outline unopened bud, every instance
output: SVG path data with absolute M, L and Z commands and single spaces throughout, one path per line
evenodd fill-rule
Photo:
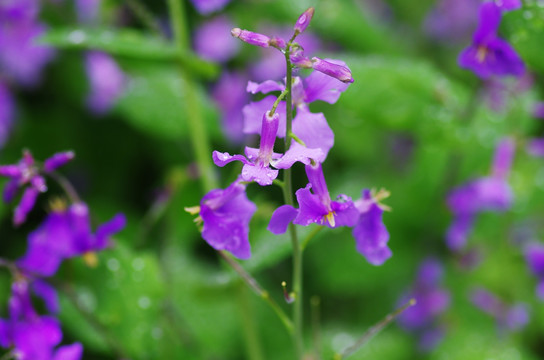
M 270 46 L 270 38 L 267 36 L 262 34 L 240 29 L 241 28 L 233 28 L 231 31 L 231 35 L 249 44 L 258 46 L 266 48 Z
M 271 38 L 269 42 L 269 45 L 277 48 L 283 49 L 286 47 L 286 43 L 284 39 L 275 36 Z
M 43 168 L 44 171 L 48 173 L 54 171 L 58 168 L 64 165 L 70 161 L 75 157 L 75 153 L 72 151 L 67 151 L 65 152 L 57 153 L 45 160 Z
M 298 49 L 291 54 L 290 57 L 291 63 L 300 68 L 304 68 L 309 69 L 313 67 L 313 63 L 312 62 L 308 57 L 304 56 L 304 53 L 302 49 Z
M 345 83 L 350 83 L 354 82 L 350 69 L 345 66 L 340 65 L 329 62 L 313 56 L 312 61 L 313 65 L 313 69 L 335 78 Z
M 313 16 L 315 10 L 312 6 L 305 11 L 305 12 L 301 14 L 296 23 L 294 28 L 295 32 L 297 35 L 305 31 L 309 24 Z

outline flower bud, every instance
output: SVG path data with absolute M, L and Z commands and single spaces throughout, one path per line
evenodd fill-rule
M 313 16 L 315 8 L 311 7 L 301 14 L 296 23 L 294 28 L 295 32 L 297 35 L 305 31 L 305 30 L 308 26 Z
M 304 68 L 309 69 L 313 67 L 313 63 L 312 62 L 308 57 L 304 56 L 304 53 L 302 49 L 296 49 L 290 56 L 291 63 L 300 68 Z
M 285 40 L 279 37 L 274 36 L 274 37 L 271 38 L 269 42 L 269 45 L 275 47 L 282 49 L 286 47 L 286 44 Z
M 75 157 L 75 153 L 72 151 L 65 151 L 67 152 L 63 152 L 57 153 L 52 156 L 44 161 L 44 165 L 43 167 L 44 171 L 48 173 L 53 171 L 69 162 L 70 161 Z
M 344 66 L 335 64 L 321 59 L 314 56 L 311 60 L 313 64 L 313 69 L 335 78 L 345 83 L 352 83 L 354 80 L 351 73 L 350 69 Z
M 267 36 L 262 34 L 240 29 L 241 28 L 233 28 L 231 31 L 231 35 L 249 44 L 259 46 L 265 48 L 270 47 L 270 38 Z

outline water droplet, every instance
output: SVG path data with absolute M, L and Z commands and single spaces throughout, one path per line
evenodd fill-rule
M 132 266 L 135 271 L 140 271 L 144 269 L 145 265 L 145 263 L 143 259 L 139 258 L 135 258 L 132 263 Z
M 107 262 L 107 265 L 108 269 L 114 272 L 118 271 L 120 267 L 120 264 L 118 260 L 114 258 L 110 258 Z
M 73 43 L 74 44 L 81 44 L 86 38 L 86 34 L 81 30 L 75 30 L 70 33 L 68 37 L 69 41 Z
M 150 307 L 151 305 L 151 301 L 148 296 L 143 296 L 138 299 L 138 306 L 143 309 L 146 309 Z
M 90 311 L 94 311 L 96 308 L 96 299 L 93 293 L 92 293 L 86 289 L 83 289 L 78 292 L 77 299 L 78 305 Z

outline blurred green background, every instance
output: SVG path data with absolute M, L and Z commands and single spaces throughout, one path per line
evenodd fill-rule
M 513 43 L 534 75 L 531 89 L 507 93 L 502 111 L 491 110 L 483 95 L 483 86 L 471 72 L 457 68 L 456 56 L 471 40 L 458 44 L 431 40 L 422 29 L 434 1 L 277 0 L 267 1 L 234 0 L 223 10 L 239 28 L 258 29 L 265 23 L 289 27 L 309 5 L 317 9 L 309 29 L 326 44 L 317 56 L 341 59 L 351 68 L 355 81 L 334 105 L 315 103 L 310 106 L 313 112 L 323 112 L 335 134 L 335 144 L 323 166 L 332 196 L 342 193 L 358 198 L 362 188 L 385 187 L 393 194 L 384 202 L 394 210 L 383 217 L 391 235 L 390 244 L 394 256 L 381 267 L 373 267 L 356 251 L 350 229 L 325 229 L 311 242 L 305 253 L 304 274 L 306 345 L 310 352 L 313 344 L 310 296 L 319 296 L 319 345 L 323 359 L 329 359 L 397 307 L 399 298 L 413 283 L 419 262 L 431 255 L 442 260 L 446 271 L 443 286 L 451 292 L 451 307 L 436 320 L 446 331 L 445 339 L 429 354 L 417 351 L 417 338 L 393 324 L 370 341 L 351 359 L 380 359 L 507 360 L 544 358 L 544 309 L 535 296 L 536 279 L 529 272 L 515 235 L 529 231 L 531 240 L 544 239 L 544 161 L 527 155 L 522 145 L 528 137 L 544 135 L 544 127 L 532 115 L 532 105 L 543 99 L 544 53 L 544 10 L 542 1 L 525 1 L 523 9 L 505 14 L 500 34 Z M 128 227 L 115 237 L 116 246 L 99 254 L 99 267 L 89 269 L 80 258 L 65 262 L 55 281 L 63 286 L 60 317 L 66 342 L 80 341 L 85 345 L 84 359 L 243 359 L 260 352 L 265 359 L 294 359 L 292 342 L 274 313 L 242 283 L 203 240 L 184 207 L 197 205 L 205 192 L 194 172 L 195 161 L 187 119 L 189 106 L 201 109 L 213 149 L 240 154 L 241 147 L 227 141 L 220 128 L 220 113 L 207 92 L 223 69 L 192 56 L 187 48 L 181 65 L 193 80 L 180 81 L 179 56 L 169 41 L 151 33 L 129 2 L 103 1 L 101 23 L 89 30 L 77 24 L 71 2 L 43 2 L 41 18 L 50 28 L 42 41 L 59 49 L 56 58 L 45 70 L 41 86 L 16 92 L 17 120 L 9 141 L 0 152 L 0 164 L 14 163 L 26 147 L 40 160 L 59 150 L 75 150 L 76 159 L 61 170 L 75 185 L 99 224 L 121 210 L 128 216 Z M 445 245 L 444 234 L 452 218 L 444 201 L 450 188 L 489 173 L 494 146 L 503 135 L 513 135 L 520 141 L 510 179 L 515 195 L 514 207 L 504 214 L 488 213 L 479 216 L 468 248 L 479 250 L 482 260 L 475 269 L 465 269 Z M 265 229 L 272 212 L 282 202 L 279 190 L 250 184 L 247 196 L 260 207 L 251 223 L 252 259 L 241 263 L 290 314 L 290 305 L 284 302 L 280 283 L 291 279 L 290 240 L 285 236 L 274 236 Z M 84 105 L 89 86 L 84 70 L 83 50 L 97 49 L 112 53 L 129 79 L 128 87 L 108 115 L 93 116 Z M 530 306 L 530 323 L 522 332 L 500 333 L 495 320 L 472 305 L 467 295 L 474 286 L 484 286 L 509 303 L 522 301 Z M 42 196 L 26 224 L 16 230 L 11 223 L 13 206 L 0 203 L 0 256 L 15 260 L 25 252 L 27 235 L 44 219 L 50 197 L 63 194 L 52 182 L 47 196 Z M 244 43 L 239 54 L 225 66 L 241 70 L 258 60 L 262 52 Z M 167 2 L 133 0 L 168 27 Z M 10 279 L 6 271 L 0 271 L 0 316 L 6 318 Z M 187 4 L 186 24 L 190 32 L 207 19 Z M 222 187 L 230 184 L 239 168 L 232 166 L 215 170 Z M 294 169 L 296 187 L 305 186 L 304 168 L 298 163 Z M 85 33 L 84 41 L 75 44 L 69 37 L 77 29 Z M 188 92 L 196 94 L 198 102 L 189 101 Z M 299 230 L 303 235 L 313 230 L 312 226 Z M 507 83 L 514 90 L 515 79 Z

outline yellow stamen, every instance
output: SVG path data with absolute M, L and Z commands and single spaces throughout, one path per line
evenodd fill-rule
M 57 212 L 64 212 L 67 208 L 67 204 L 65 200 L 59 197 L 56 197 L 51 200 L 49 205 L 52 211 Z
M 387 190 L 383 188 L 379 189 L 381 190 L 376 191 L 376 189 L 372 189 L 371 192 L 371 196 L 379 208 L 383 210 L 384 211 L 391 211 L 392 209 L 391 207 L 381 203 L 381 201 L 387 198 L 391 195 L 390 191 Z
M 477 58 L 480 63 L 484 62 L 485 59 L 487 55 L 487 48 L 483 46 L 479 46 L 477 50 L 477 54 L 476 55 Z
M 331 227 L 335 227 L 335 223 L 334 212 L 330 212 L 326 215 L 325 216 L 326 220 L 328 221 Z
M 192 207 L 184 207 L 184 210 L 192 215 L 196 215 L 200 213 L 200 206 L 194 206 Z
M 98 265 L 98 258 L 95 252 L 89 252 L 91 251 L 84 253 L 82 257 L 87 266 L 94 268 Z

